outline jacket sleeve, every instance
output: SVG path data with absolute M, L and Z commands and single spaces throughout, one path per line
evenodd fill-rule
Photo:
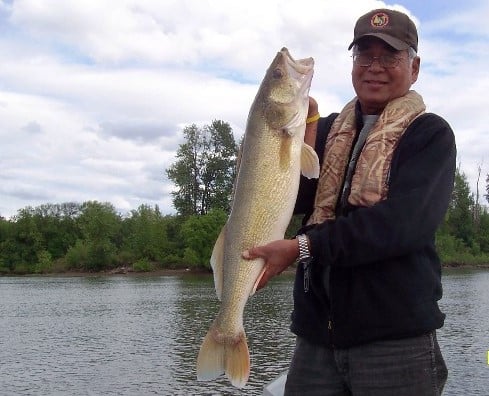
M 453 188 L 456 159 L 456 151 L 454 134 L 447 122 L 437 115 L 429 114 L 411 125 L 401 139 L 392 159 L 390 174 L 388 195 L 386 199 L 370 207 L 357 208 L 345 216 L 318 225 L 307 232 L 311 243 L 311 252 L 320 265 L 343 266 L 353 266 L 377 262 L 397 256 L 401 256 L 433 244 L 435 231 L 445 215 Z

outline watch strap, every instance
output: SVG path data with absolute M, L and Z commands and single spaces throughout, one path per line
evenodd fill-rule
M 305 234 L 301 234 L 296 236 L 297 241 L 298 239 L 299 248 L 299 252 L 298 261 L 301 261 L 310 257 L 311 256 L 309 248 L 308 238 Z

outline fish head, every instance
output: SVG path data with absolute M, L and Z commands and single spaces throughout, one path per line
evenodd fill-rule
M 268 125 L 273 129 L 292 135 L 293 135 L 299 126 L 304 125 L 307 114 L 309 99 L 309 91 L 313 74 L 314 62 L 313 58 L 308 58 L 296 60 L 291 56 L 286 47 L 277 53 L 277 54 L 269 67 L 263 80 L 257 95 L 258 105 L 262 106 L 263 115 Z

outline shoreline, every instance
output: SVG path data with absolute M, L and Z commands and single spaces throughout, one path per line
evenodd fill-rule
M 144 276 L 148 277 L 169 276 L 180 276 L 184 275 L 203 276 L 212 275 L 212 269 L 196 268 L 160 269 L 149 271 L 135 271 L 129 267 L 120 267 L 115 269 L 96 272 L 84 271 L 74 271 L 58 272 L 35 274 L 37 273 L 17 274 L 0 274 L 0 277 L 19 276 L 59 277 L 84 277 L 107 276 Z M 455 271 L 472 270 L 489 270 L 489 264 L 471 265 L 467 264 L 444 264 L 442 267 L 442 272 L 445 270 Z M 297 267 L 293 266 L 282 272 L 285 274 L 294 274 Z
M 192 275 L 212 275 L 212 271 L 204 269 L 191 269 L 187 268 L 177 269 L 161 269 L 149 271 L 136 271 L 123 267 L 109 270 L 95 272 L 83 271 L 72 271 L 38 274 L 26 274 L 20 276 L 43 276 L 47 277 L 51 276 L 68 277 L 79 277 L 102 276 L 153 276 L 155 277 L 160 276 L 169 276 Z

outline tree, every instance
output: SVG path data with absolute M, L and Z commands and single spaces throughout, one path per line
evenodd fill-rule
M 81 213 L 77 220 L 81 231 L 82 239 L 77 240 L 74 246 L 70 248 L 67 254 L 67 259 L 70 265 L 76 268 L 85 270 L 96 271 L 106 268 L 110 268 L 115 259 L 116 247 L 115 243 L 119 234 L 121 222 L 120 216 L 117 214 L 113 205 L 109 203 L 102 203 L 95 201 L 84 202 L 81 208 Z
M 154 209 L 147 205 L 140 205 L 138 209 L 131 211 L 131 215 L 124 223 L 125 232 L 127 236 L 124 243 L 126 250 L 132 253 L 135 259 L 146 259 L 154 261 L 163 261 L 164 257 L 169 254 L 169 244 L 166 227 L 166 222 L 157 205 Z
M 27 267 L 37 262 L 37 255 L 39 251 L 44 250 L 45 246 L 45 242 L 34 215 L 32 207 L 27 207 L 27 208 L 19 210 L 17 215 L 14 218 L 14 222 L 13 231 L 11 235 L 12 240 L 18 255 L 16 258 L 15 266 L 22 265 Z
M 211 125 L 206 127 L 207 132 L 210 137 L 208 144 L 203 153 L 204 171 L 202 176 L 204 189 L 202 201 L 203 213 L 207 213 L 212 209 L 221 209 L 229 213 L 231 202 L 231 197 L 236 171 L 237 146 L 229 124 L 222 121 L 214 120 Z
M 489 174 L 487 174 L 486 179 L 486 192 L 485 197 L 488 202 L 489 202 Z
M 447 224 L 450 234 L 464 242 L 469 247 L 471 246 L 474 240 L 474 231 L 473 213 L 475 204 L 473 195 L 470 190 L 466 175 L 457 168 L 455 175 L 454 188 L 450 204 L 447 213 Z
M 215 209 L 204 215 L 195 215 L 191 216 L 183 223 L 181 233 L 186 245 L 184 256 L 185 261 L 189 264 L 197 266 L 203 266 L 210 268 L 210 259 L 215 242 L 222 228 L 226 221 L 227 217 L 226 213 L 219 209 Z
M 485 253 L 489 253 L 489 213 L 487 209 L 483 207 L 480 214 L 480 218 L 479 227 L 477 235 L 477 241 L 480 247 L 481 251 Z
M 480 221 L 481 207 L 479 201 L 479 184 L 482 167 L 482 164 L 478 164 L 478 172 L 476 186 L 476 195 L 475 199 L 474 216 L 474 223 L 476 231 L 480 230 L 479 229 Z
M 167 177 L 177 186 L 177 191 L 173 192 L 173 204 L 178 213 L 185 217 L 192 215 L 200 215 L 208 213 L 212 209 L 220 209 L 229 212 L 231 201 L 232 187 L 235 175 L 237 148 L 230 124 L 215 119 L 211 124 L 200 128 L 194 124 L 184 128 L 185 143 L 181 144 L 177 152 L 177 161 L 166 170 Z
M 53 259 L 63 257 L 70 246 L 73 246 L 76 241 L 80 236 L 80 230 L 76 222 L 76 218 L 81 210 L 81 205 L 77 203 L 69 202 L 68 203 L 56 204 L 49 203 L 38 206 L 32 210 L 32 214 L 39 229 L 43 237 L 45 247 Z

